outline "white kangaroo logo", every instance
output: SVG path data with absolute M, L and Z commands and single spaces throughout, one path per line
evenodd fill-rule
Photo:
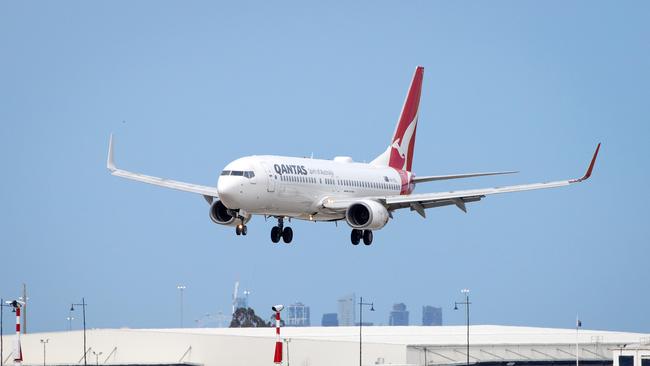
M 404 164 L 401 169 L 405 169 L 407 163 L 407 159 L 408 147 L 413 136 L 417 123 L 418 116 L 417 113 L 413 121 L 409 125 L 405 131 L 401 139 L 399 138 L 395 140 L 391 146 L 392 148 L 396 149 L 401 158 L 404 159 Z

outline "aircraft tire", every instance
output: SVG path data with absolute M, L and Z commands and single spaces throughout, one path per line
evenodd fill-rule
M 289 227 L 285 227 L 282 232 L 282 237 L 283 241 L 287 244 L 291 243 L 293 236 L 293 232 L 291 228 Z
M 363 233 L 363 240 L 364 244 L 368 246 L 372 244 L 373 238 L 373 232 L 370 230 L 364 230 Z
M 357 229 L 353 229 L 351 232 L 351 241 L 353 245 L 358 245 L 360 242 L 362 235 L 362 231 Z
M 278 243 L 280 240 L 282 235 L 282 231 L 281 230 L 278 226 L 274 226 L 271 230 L 271 241 L 274 243 Z
M 242 231 L 239 225 L 237 226 L 236 227 L 236 235 L 238 235 L 238 236 L 242 234 Z
M 246 234 L 247 236 L 247 227 L 248 226 L 244 225 L 241 230 L 241 234 L 245 236 Z

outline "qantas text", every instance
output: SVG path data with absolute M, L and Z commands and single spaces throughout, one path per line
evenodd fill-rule
M 299 165 L 301 166 L 296 165 L 274 164 L 274 168 L 275 172 L 279 175 L 286 174 L 293 174 L 306 175 L 308 174 L 307 170 L 304 165 Z

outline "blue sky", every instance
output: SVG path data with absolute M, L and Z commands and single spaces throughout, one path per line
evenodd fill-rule
M 234 280 L 251 290 L 250 304 L 264 314 L 272 304 L 301 301 L 311 306 L 312 323 L 319 324 L 322 313 L 336 311 L 336 298 L 352 291 L 375 303 L 376 313 L 363 314 L 366 320 L 386 324 L 391 304 L 405 301 L 417 325 L 422 305 L 443 306 L 445 324 L 464 323 L 463 313 L 451 311 L 463 287 L 471 288 L 473 323 L 572 327 L 578 312 L 586 328 L 650 332 L 648 280 L 650 249 L 648 166 L 650 131 L 650 46 L 649 3 L 641 1 L 503 2 L 424 1 L 406 2 L 173 2 L 169 1 L 61 2 L 4 1 L 0 5 L 0 163 L 3 171 L 0 188 L 1 297 L 16 297 L 24 281 L 30 288 L 29 330 L 66 330 L 69 303 L 87 297 L 89 327 L 170 327 L 178 325 L 178 283 L 186 284 L 186 325 L 207 313 L 228 312 Z M 367 162 L 386 149 L 415 65 L 426 67 L 413 171 L 420 175 L 518 169 L 519 175 L 420 185 L 417 192 L 501 185 L 577 177 L 583 173 L 598 141 L 604 144 L 591 182 L 562 189 L 494 196 L 468 206 L 468 215 L 452 207 L 429 210 L 426 220 L 407 210 L 376 234 L 372 247 L 350 246 L 348 225 L 294 222 L 294 243 L 272 246 L 268 237 L 273 222 L 254 217 L 247 238 L 235 237 L 233 229 L 212 224 L 203 198 L 111 177 L 105 169 L 108 135 L 115 132 L 117 163 L 127 169 L 202 184 L 214 184 L 222 167 L 239 156 L 266 153 L 327 158 L 344 154 Z

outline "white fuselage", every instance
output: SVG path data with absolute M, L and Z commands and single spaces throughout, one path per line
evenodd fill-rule
M 350 158 L 341 157 L 330 160 L 276 156 L 250 156 L 238 159 L 228 164 L 219 177 L 217 187 L 219 197 L 227 208 L 242 210 L 246 213 L 273 216 L 284 216 L 319 221 L 343 219 L 345 215 L 329 212 L 322 209 L 322 202 L 326 199 L 348 198 L 407 194 L 412 191 L 411 174 L 391 168 L 352 162 Z

